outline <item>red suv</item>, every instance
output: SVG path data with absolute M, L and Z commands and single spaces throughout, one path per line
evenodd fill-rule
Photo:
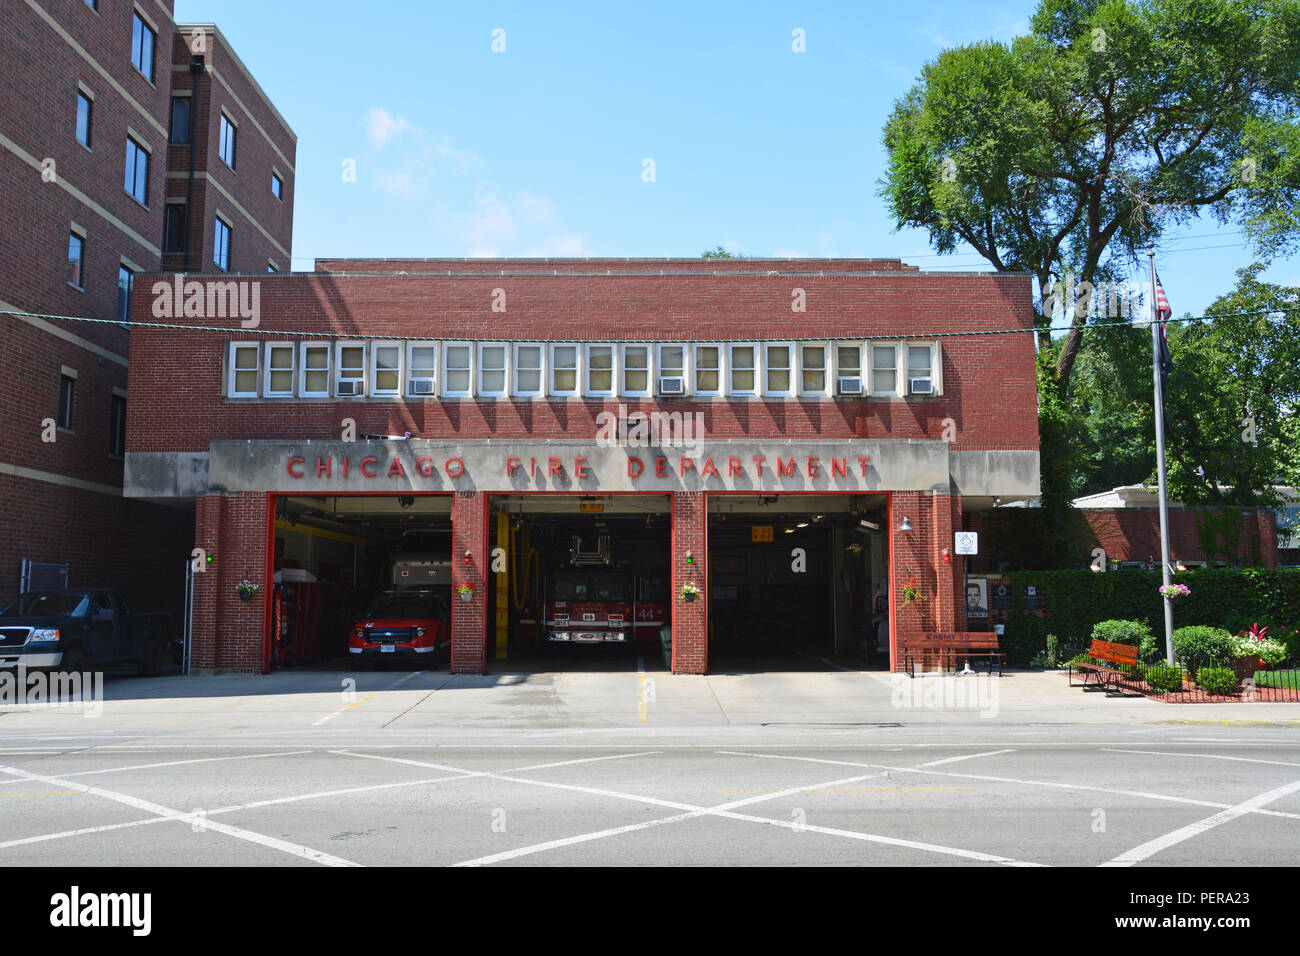
M 450 617 L 445 597 L 432 590 L 385 591 L 374 599 L 366 614 L 356 622 L 349 636 L 349 656 L 354 667 L 362 668 L 372 662 L 402 661 L 419 663 L 423 666 L 434 667 L 450 660 Z

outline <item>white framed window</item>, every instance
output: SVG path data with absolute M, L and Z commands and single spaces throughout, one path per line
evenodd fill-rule
M 661 344 L 657 346 L 656 392 L 663 395 L 685 394 L 689 391 L 688 368 L 687 364 L 689 352 L 684 345 Z
M 910 342 L 904 343 L 907 360 L 907 372 L 906 393 L 918 395 L 937 395 L 941 393 L 941 368 L 939 344 L 936 340 L 932 342 Z
M 544 395 L 545 367 L 545 347 L 537 343 L 521 343 L 514 346 L 513 395 L 529 397 Z
M 627 397 L 646 397 L 653 394 L 653 371 L 651 361 L 651 345 L 623 345 L 622 350 L 621 383 L 620 395 Z
M 401 395 L 402 377 L 401 361 L 402 357 L 402 345 L 397 342 L 373 342 L 370 348 L 370 394 L 374 396 L 395 397 Z
M 792 397 L 795 393 L 795 346 L 793 342 L 763 343 L 763 378 L 764 382 L 763 395 L 771 397 Z
M 696 344 L 692 349 L 693 395 L 721 395 L 723 390 L 723 346 L 719 344 Z
M 829 347 L 824 343 L 801 343 L 798 347 L 798 360 L 799 370 L 798 393 L 802 396 L 824 396 L 829 393 L 830 379 Z
M 432 397 L 435 393 L 435 389 L 438 376 L 438 347 L 436 343 L 426 342 L 412 342 L 407 344 L 406 359 L 406 394 L 410 397 Z
M 267 397 L 292 397 L 294 393 L 294 356 L 297 348 L 293 342 L 265 344 L 265 359 L 262 383 L 262 394 Z
M 232 398 L 257 397 L 258 389 L 261 345 L 256 342 L 231 342 L 229 348 L 227 396 Z
M 870 344 L 837 342 L 830 347 L 834 360 L 833 394 L 852 396 L 866 395 L 870 393 L 870 384 L 868 380 L 867 371 L 863 364 L 864 348 L 866 356 L 870 356 Z
M 335 342 L 335 395 L 343 397 L 363 396 L 365 392 L 366 350 L 366 342 Z
M 550 379 L 549 394 L 553 396 L 575 396 L 579 394 L 580 371 L 579 366 L 580 346 L 573 344 L 551 344 L 550 349 Z
M 299 347 L 298 379 L 298 393 L 300 397 L 330 397 L 330 361 L 331 347 L 329 342 L 302 342 Z
M 734 395 L 755 395 L 759 392 L 758 365 L 758 346 L 752 343 L 733 343 L 728 345 L 728 393 Z
M 477 394 L 481 396 L 504 396 L 508 394 L 509 376 L 509 360 L 510 346 L 505 343 L 480 343 L 478 349 L 478 383 Z
M 466 342 L 449 342 L 443 344 L 443 369 L 441 394 L 445 397 L 455 397 L 459 398 L 472 397 L 473 375 L 473 359 L 474 345 Z
M 870 395 L 877 397 L 894 397 L 899 394 L 898 355 L 899 347 L 897 343 L 882 343 L 872 342 L 869 347 L 871 359 L 870 375 L 871 381 Z
M 586 346 L 585 381 L 585 394 L 591 396 L 611 396 L 615 394 L 616 370 L 616 354 L 617 346 L 610 344 L 591 344 Z

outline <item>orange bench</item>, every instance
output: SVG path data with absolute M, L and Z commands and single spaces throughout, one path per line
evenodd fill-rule
M 990 675 L 995 662 L 1001 675 L 1005 655 L 1000 649 L 998 635 L 993 632 L 930 632 L 917 637 L 904 638 L 899 642 L 904 664 L 910 676 L 914 677 L 918 659 L 923 669 L 929 659 L 936 659 L 942 668 L 957 670 L 959 660 L 981 659 L 987 662 L 987 667 Z
M 1096 677 L 1095 684 L 1104 688 L 1109 684 L 1112 689 L 1118 689 L 1118 680 L 1125 674 L 1120 668 L 1137 666 L 1139 650 L 1136 646 L 1103 641 L 1093 640 L 1087 652 L 1094 661 L 1072 661 L 1067 664 L 1067 678 L 1069 685 L 1073 686 L 1073 674 L 1076 669 L 1082 672 L 1084 677 L 1081 687 L 1087 687 L 1090 676 Z

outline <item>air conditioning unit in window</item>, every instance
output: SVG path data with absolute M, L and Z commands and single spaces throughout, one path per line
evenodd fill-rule
M 915 378 L 909 378 L 909 393 L 915 395 L 927 395 L 934 394 L 933 381 L 931 377 L 919 377 Z
M 337 395 L 341 397 L 355 397 L 364 395 L 364 382 L 358 379 L 340 380 L 337 386 Z
M 414 378 L 410 380 L 410 394 L 415 395 L 434 395 L 434 378 Z
M 858 395 L 862 394 L 862 378 L 859 376 L 838 376 L 838 393 L 844 395 Z
M 680 395 L 684 393 L 684 378 L 681 376 L 661 376 L 659 379 L 659 393 L 662 395 Z

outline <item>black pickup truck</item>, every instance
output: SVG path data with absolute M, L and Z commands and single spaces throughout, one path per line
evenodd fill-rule
M 0 669 L 22 665 L 29 669 L 48 669 L 73 672 L 125 661 L 135 662 L 142 676 L 157 675 L 169 652 L 169 619 L 166 613 L 130 613 L 119 591 L 88 588 L 41 591 L 22 594 L 0 609 Z

